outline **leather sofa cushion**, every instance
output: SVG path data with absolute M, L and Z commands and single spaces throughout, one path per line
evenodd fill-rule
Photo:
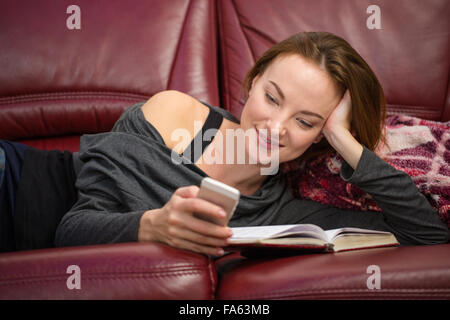
M 121 244 L 58 248 L 8 253 L 0 254 L 0 300 L 7 299 L 163 299 L 210 299 L 214 296 L 217 280 L 214 264 L 205 256 L 155 243 L 123 243 Z M 75 275 L 74 271 L 66 272 L 71 264 L 80 267 L 80 289 L 69 289 L 67 285 L 68 278 L 70 283 L 75 283 L 70 276 Z
M 415 299 L 450 299 L 450 243 L 441 245 L 402 247 L 359 250 L 336 253 L 329 253 L 307 254 L 281 258 L 263 259 L 246 259 L 236 254 L 220 259 L 216 263 L 220 277 L 220 284 L 216 298 L 221 299 Z M 370 290 L 366 282 L 374 283 L 369 277 L 376 275 L 373 271 L 367 268 L 373 265 L 378 266 L 380 273 L 380 290 L 373 286 Z

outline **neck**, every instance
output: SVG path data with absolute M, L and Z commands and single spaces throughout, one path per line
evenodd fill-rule
M 223 164 L 221 165 L 216 165 L 215 172 L 215 179 L 216 179 L 237 189 L 244 195 L 251 195 L 255 193 L 263 184 L 267 177 L 260 174 L 260 167 L 255 165 L 241 164 Z

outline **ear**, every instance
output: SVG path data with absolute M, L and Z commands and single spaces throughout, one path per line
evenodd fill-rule
M 322 133 L 320 134 L 319 134 L 313 142 L 313 143 L 317 143 L 320 142 L 324 135 Z

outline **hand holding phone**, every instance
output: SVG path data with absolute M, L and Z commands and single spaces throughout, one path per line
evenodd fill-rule
M 221 219 L 217 218 L 213 218 L 209 216 L 204 215 L 200 213 L 195 213 L 194 215 L 199 218 L 222 226 L 226 226 L 231 218 L 236 208 L 239 201 L 240 195 L 239 190 L 211 178 L 207 177 L 202 180 L 199 193 L 198 193 L 197 197 L 215 204 L 223 208 L 226 213 L 225 217 Z

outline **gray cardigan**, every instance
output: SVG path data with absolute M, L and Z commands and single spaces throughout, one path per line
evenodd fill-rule
M 163 207 L 177 188 L 189 185 L 200 185 L 201 180 L 208 175 L 193 164 L 176 164 L 171 161 L 171 150 L 165 144 L 160 134 L 144 117 L 139 103 L 126 110 L 110 132 L 92 135 L 84 135 L 81 140 L 79 153 L 73 154 L 77 173 L 78 201 L 63 218 L 57 230 L 55 241 L 56 246 L 82 245 L 136 241 L 140 218 L 145 211 Z M 363 153 L 355 171 L 344 162 L 340 176 L 370 194 L 381 208 L 382 212 L 364 212 L 343 210 L 308 200 L 294 198 L 281 173 L 270 176 L 258 191 L 250 196 L 242 195 L 236 210 L 230 222 L 230 227 L 258 225 L 304 223 L 313 223 L 325 229 L 344 227 L 359 227 L 393 232 L 401 244 L 423 244 L 446 243 L 449 238 L 449 230 L 406 173 L 395 169 L 364 147 Z M 225 110 L 215 107 L 215 111 L 232 120 L 233 116 Z

